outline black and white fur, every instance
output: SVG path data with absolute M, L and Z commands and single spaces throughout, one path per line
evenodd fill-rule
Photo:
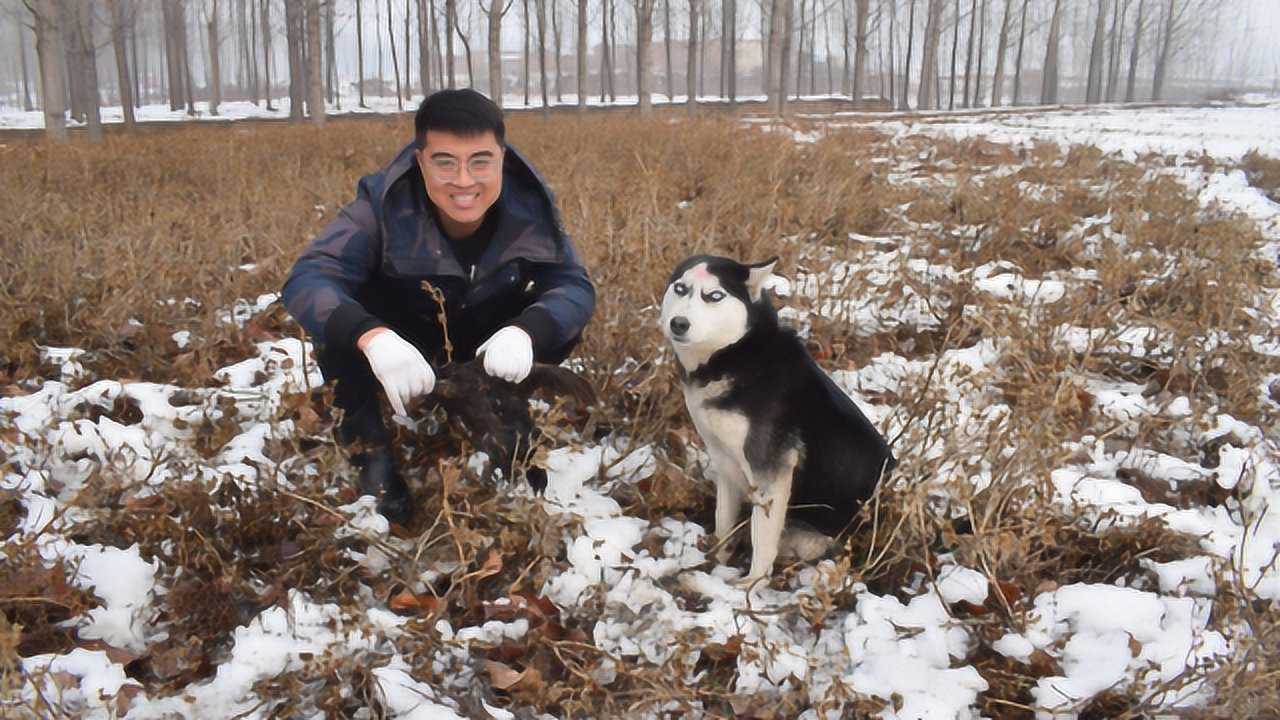
M 847 527 L 882 476 L 896 464 L 886 441 L 848 396 L 817 365 L 793 331 L 781 327 L 764 287 L 778 259 L 749 266 L 716 256 L 694 256 L 681 263 L 670 276 L 662 303 L 661 324 L 680 366 L 684 397 L 694 424 L 706 446 L 716 489 L 716 537 L 722 542 L 720 561 L 727 559 L 726 536 L 736 526 L 743 501 L 752 503 L 750 528 L 752 559 L 747 584 L 769 576 L 780 553 L 809 560 L 827 551 L 832 537 Z

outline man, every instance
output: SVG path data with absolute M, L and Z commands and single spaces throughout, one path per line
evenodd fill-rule
M 395 414 L 404 415 L 412 400 L 433 391 L 436 367 L 481 356 L 488 374 L 513 382 L 523 381 L 536 361 L 558 363 L 572 350 L 595 308 L 594 288 L 561 224 L 552 193 L 527 161 L 505 143 L 505 126 L 499 107 L 470 89 L 439 91 L 423 101 L 415 117 L 415 140 L 382 170 L 360 179 L 356 196 L 304 251 L 285 283 L 282 296 L 289 311 L 315 342 L 319 366 L 327 380 L 336 380 L 335 402 L 344 412 L 337 436 L 360 471 L 359 488 L 378 498 L 378 510 L 391 521 L 407 524 L 413 512 L 407 487 L 398 471 L 377 393 L 381 388 Z

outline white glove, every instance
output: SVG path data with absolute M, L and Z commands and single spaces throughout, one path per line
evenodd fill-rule
M 485 371 L 492 376 L 516 383 L 522 382 L 530 373 L 533 363 L 533 355 L 532 340 L 526 331 L 516 326 L 507 326 L 496 332 L 477 349 L 477 355 L 483 354 Z
M 416 348 L 393 331 L 389 330 L 379 333 L 369 340 L 363 350 L 374 374 L 381 384 L 395 413 L 399 415 L 406 415 L 406 404 L 415 397 L 428 394 L 433 390 L 436 380 L 434 371 Z

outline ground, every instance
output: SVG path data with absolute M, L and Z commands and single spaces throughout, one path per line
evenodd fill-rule
M 406 135 L 399 121 L 334 122 L 326 131 L 252 125 L 172 130 L 55 152 L 25 140 L 0 146 L 0 235 L 15 239 L 3 280 L 0 444 L 7 459 L 0 488 L 1 703 L 19 717 L 839 717 L 934 718 L 1151 715 L 1256 716 L 1276 707 L 1280 638 L 1280 438 L 1273 429 L 1280 406 L 1280 204 L 1280 103 L 1258 99 L 1221 106 L 898 116 L 800 115 L 783 124 L 760 119 L 644 122 L 622 117 L 512 121 L 511 138 L 548 177 L 600 291 L 600 309 L 572 366 L 596 386 L 598 405 L 534 401 L 547 432 L 548 491 L 537 497 L 517 482 L 479 483 L 480 460 L 433 415 L 398 433 L 422 519 L 395 533 L 352 488 L 351 471 L 334 445 L 328 398 L 306 342 L 273 295 L 298 248 L 348 199 L 357 177 L 389 158 Z M 754 261 L 781 254 L 775 301 L 824 367 L 893 442 L 900 466 L 830 559 L 779 569 L 769 586 L 743 591 L 744 549 L 726 566 L 709 559 L 710 483 L 655 321 L 663 278 L 681 257 L 703 250 Z

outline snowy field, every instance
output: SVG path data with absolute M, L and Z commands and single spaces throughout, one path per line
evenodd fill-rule
M 298 588 L 239 628 L 210 676 L 167 695 L 149 695 L 126 671 L 127 664 L 166 639 L 154 602 L 165 593 L 159 560 L 146 560 L 137 547 L 78 542 L 74 527 L 84 511 L 69 502 L 107 472 L 132 478 L 139 507 L 159 488 L 179 482 L 251 494 L 269 485 L 287 492 L 314 474 L 308 455 L 281 456 L 272 449 L 309 431 L 279 417 L 292 398 L 321 382 L 307 344 L 281 336 L 260 341 L 257 355 L 216 371 L 206 387 L 181 387 L 88 375 L 75 348 L 44 348 L 45 360 L 60 367 L 61 379 L 0 400 L 0 450 L 8 460 L 0 484 L 26 511 L 7 544 L 33 544 L 48 564 L 64 561 L 69 583 L 92 594 L 97 606 L 68 621 L 88 644 L 64 654 L 23 658 L 23 681 L 2 714 L 24 717 L 43 703 L 73 717 L 265 718 L 301 697 L 306 716 L 321 714 L 302 686 L 291 699 L 272 680 L 321 662 L 364 662 L 386 716 L 419 720 L 467 716 L 480 706 L 492 719 L 539 715 L 485 688 L 520 688 L 525 675 L 476 660 L 476 650 L 523 640 L 550 610 L 563 618 L 598 617 L 588 641 L 599 653 L 580 681 L 608 687 L 624 664 L 658 669 L 672 684 L 699 684 L 708 659 L 734 664 L 734 710 L 763 717 L 773 699 L 803 695 L 806 720 L 867 714 L 884 718 L 974 719 L 991 681 L 972 662 L 981 617 L 1015 601 L 989 570 L 942 552 L 894 592 L 878 593 L 849 579 L 849 567 L 827 559 L 748 593 L 733 582 L 744 570 L 708 561 L 707 530 L 693 522 L 630 516 L 619 500 L 670 467 L 651 447 L 631 445 L 623 430 L 600 443 L 570 436 L 548 454 L 549 486 L 543 498 L 506 485 L 513 502 L 536 505 L 552 519 L 560 563 L 538 590 L 555 608 L 496 607 L 487 621 L 459 627 L 441 618 L 425 631 L 417 618 L 368 591 L 353 605 L 317 601 Z M 1214 705 L 1208 671 L 1230 658 L 1249 628 L 1218 620 L 1224 581 L 1275 613 L 1280 594 L 1280 434 L 1189 396 L 1092 375 L 1062 378 L 1098 410 L 1096 429 L 1062 444 L 1060 467 L 1025 484 L 1047 483 L 1059 508 L 1104 533 L 1154 522 L 1199 549 L 1175 560 L 1141 562 L 1145 572 L 1102 583 L 1049 584 L 1020 599 L 1016 617 L 990 646 L 1010 662 L 1046 668 L 1017 713 L 1069 718 L 1106 693 L 1131 692 L 1155 711 L 1176 714 Z M 1067 267 L 1031 277 L 1012 264 L 925 261 L 915 231 L 887 237 L 853 236 L 840 256 L 814 252 L 777 284 L 785 317 L 802 328 L 818 321 L 848 323 L 860 335 L 937 327 L 939 298 L 920 288 L 945 285 L 967 289 L 959 314 L 998 311 L 1037 327 L 1066 298 L 1097 286 L 1095 271 Z M 1280 157 L 1280 100 L 1219 108 L 1102 109 L 945 116 L 878 122 L 830 115 L 794 131 L 798 142 L 812 142 L 829 128 L 857 123 L 905 143 L 915 136 L 986 139 L 1023 148 L 1040 141 L 1092 144 L 1130 159 L 1152 152 L 1192 160 L 1205 151 L 1220 160 L 1239 159 L 1251 148 Z M 878 354 L 862 367 L 832 373 L 885 433 L 907 448 L 927 437 L 891 403 L 923 385 L 947 401 L 936 422 L 957 440 L 1001 437 L 1021 416 L 994 388 L 1007 378 L 1009 338 L 994 336 L 937 353 Z M 1208 214 L 1241 213 L 1263 233 L 1256 257 L 1275 274 L 1280 237 L 1280 208 L 1247 182 L 1243 173 L 1177 161 L 1147 170 L 1177 180 Z M 364 543 L 349 559 L 370 577 L 385 573 L 394 558 L 423 551 L 413 540 L 394 536 L 367 500 L 340 502 L 335 487 L 327 497 L 343 533 Z M 1102 329 L 1064 325 L 1052 329 L 1057 352 L 1104 352 L 1133 361 L 1177 354 L 1158 325 Z M 933 495 L 940 513 L 964 504 L 955 487 L 985 488 L 1001 470 L 977 452 L 942 462 Z M 1204 343 L 1248 343 L 1263 357 L 1280 357 L 1280 295 L 1274 283 L 1242 312 L 1267 320 L 1273 332 L 1244 338 L 1204 327 Z M 1167 488 L 1218 488 L 1232 498 L 1220 504 L 1161 503 L 1125 480 L 1135 475 Z M 926 158 L 903 155 L 893 170 L 924 195 L 953 180 L 946 168 L 922 171 Z M 1088 243 L 1126 245 L 1108 215 L 1081 220 L 1076 231 Z M 231 418 L 233 428 L 211 459 L 195 450 L 201 425 Z M 273 310 L 270 294 L 226 309 L 225 322 L 245 324 Z M 642 707 L 644 717 L 700 716 L 701 706 L 656 700 Z M 850 296 L 841 289 L 856 278 L 875 289 L 908 277 L 914 290 Z M 1148 426 L 1170 429 L 1182 449 L 1144 447 Z M 1272 378 L 1253 390 L 1271 419 L 1279 412 Z M 405 642 L 426 632 L 434 638 L 429 655 L 404 653 Z M 445 568 L 424 565 L 413 593 L 424 593 Z M 692 445 L 682 467 L 700 479 L 704 456 Z M 979 179 L 1012 173 L 1016 165 L 990 164 L 972 171 Z M 817 618 L 812 613 L 833 595 L 854 598 Z M 111 417 L 125 401 L 139 411 L 131 424 Z M 926 458 L 955 450 L 943 444 L 911 450 Z M 198 346 L 200 338 L 179 332 L 174 347 Z M 253 115 L 239 104 L 227 103 L 225 117 Z M 1203 463 L 1194 448 L 1214 447 L 1214 463 Z M 31 127 L 7 114 L 0 127 Z

